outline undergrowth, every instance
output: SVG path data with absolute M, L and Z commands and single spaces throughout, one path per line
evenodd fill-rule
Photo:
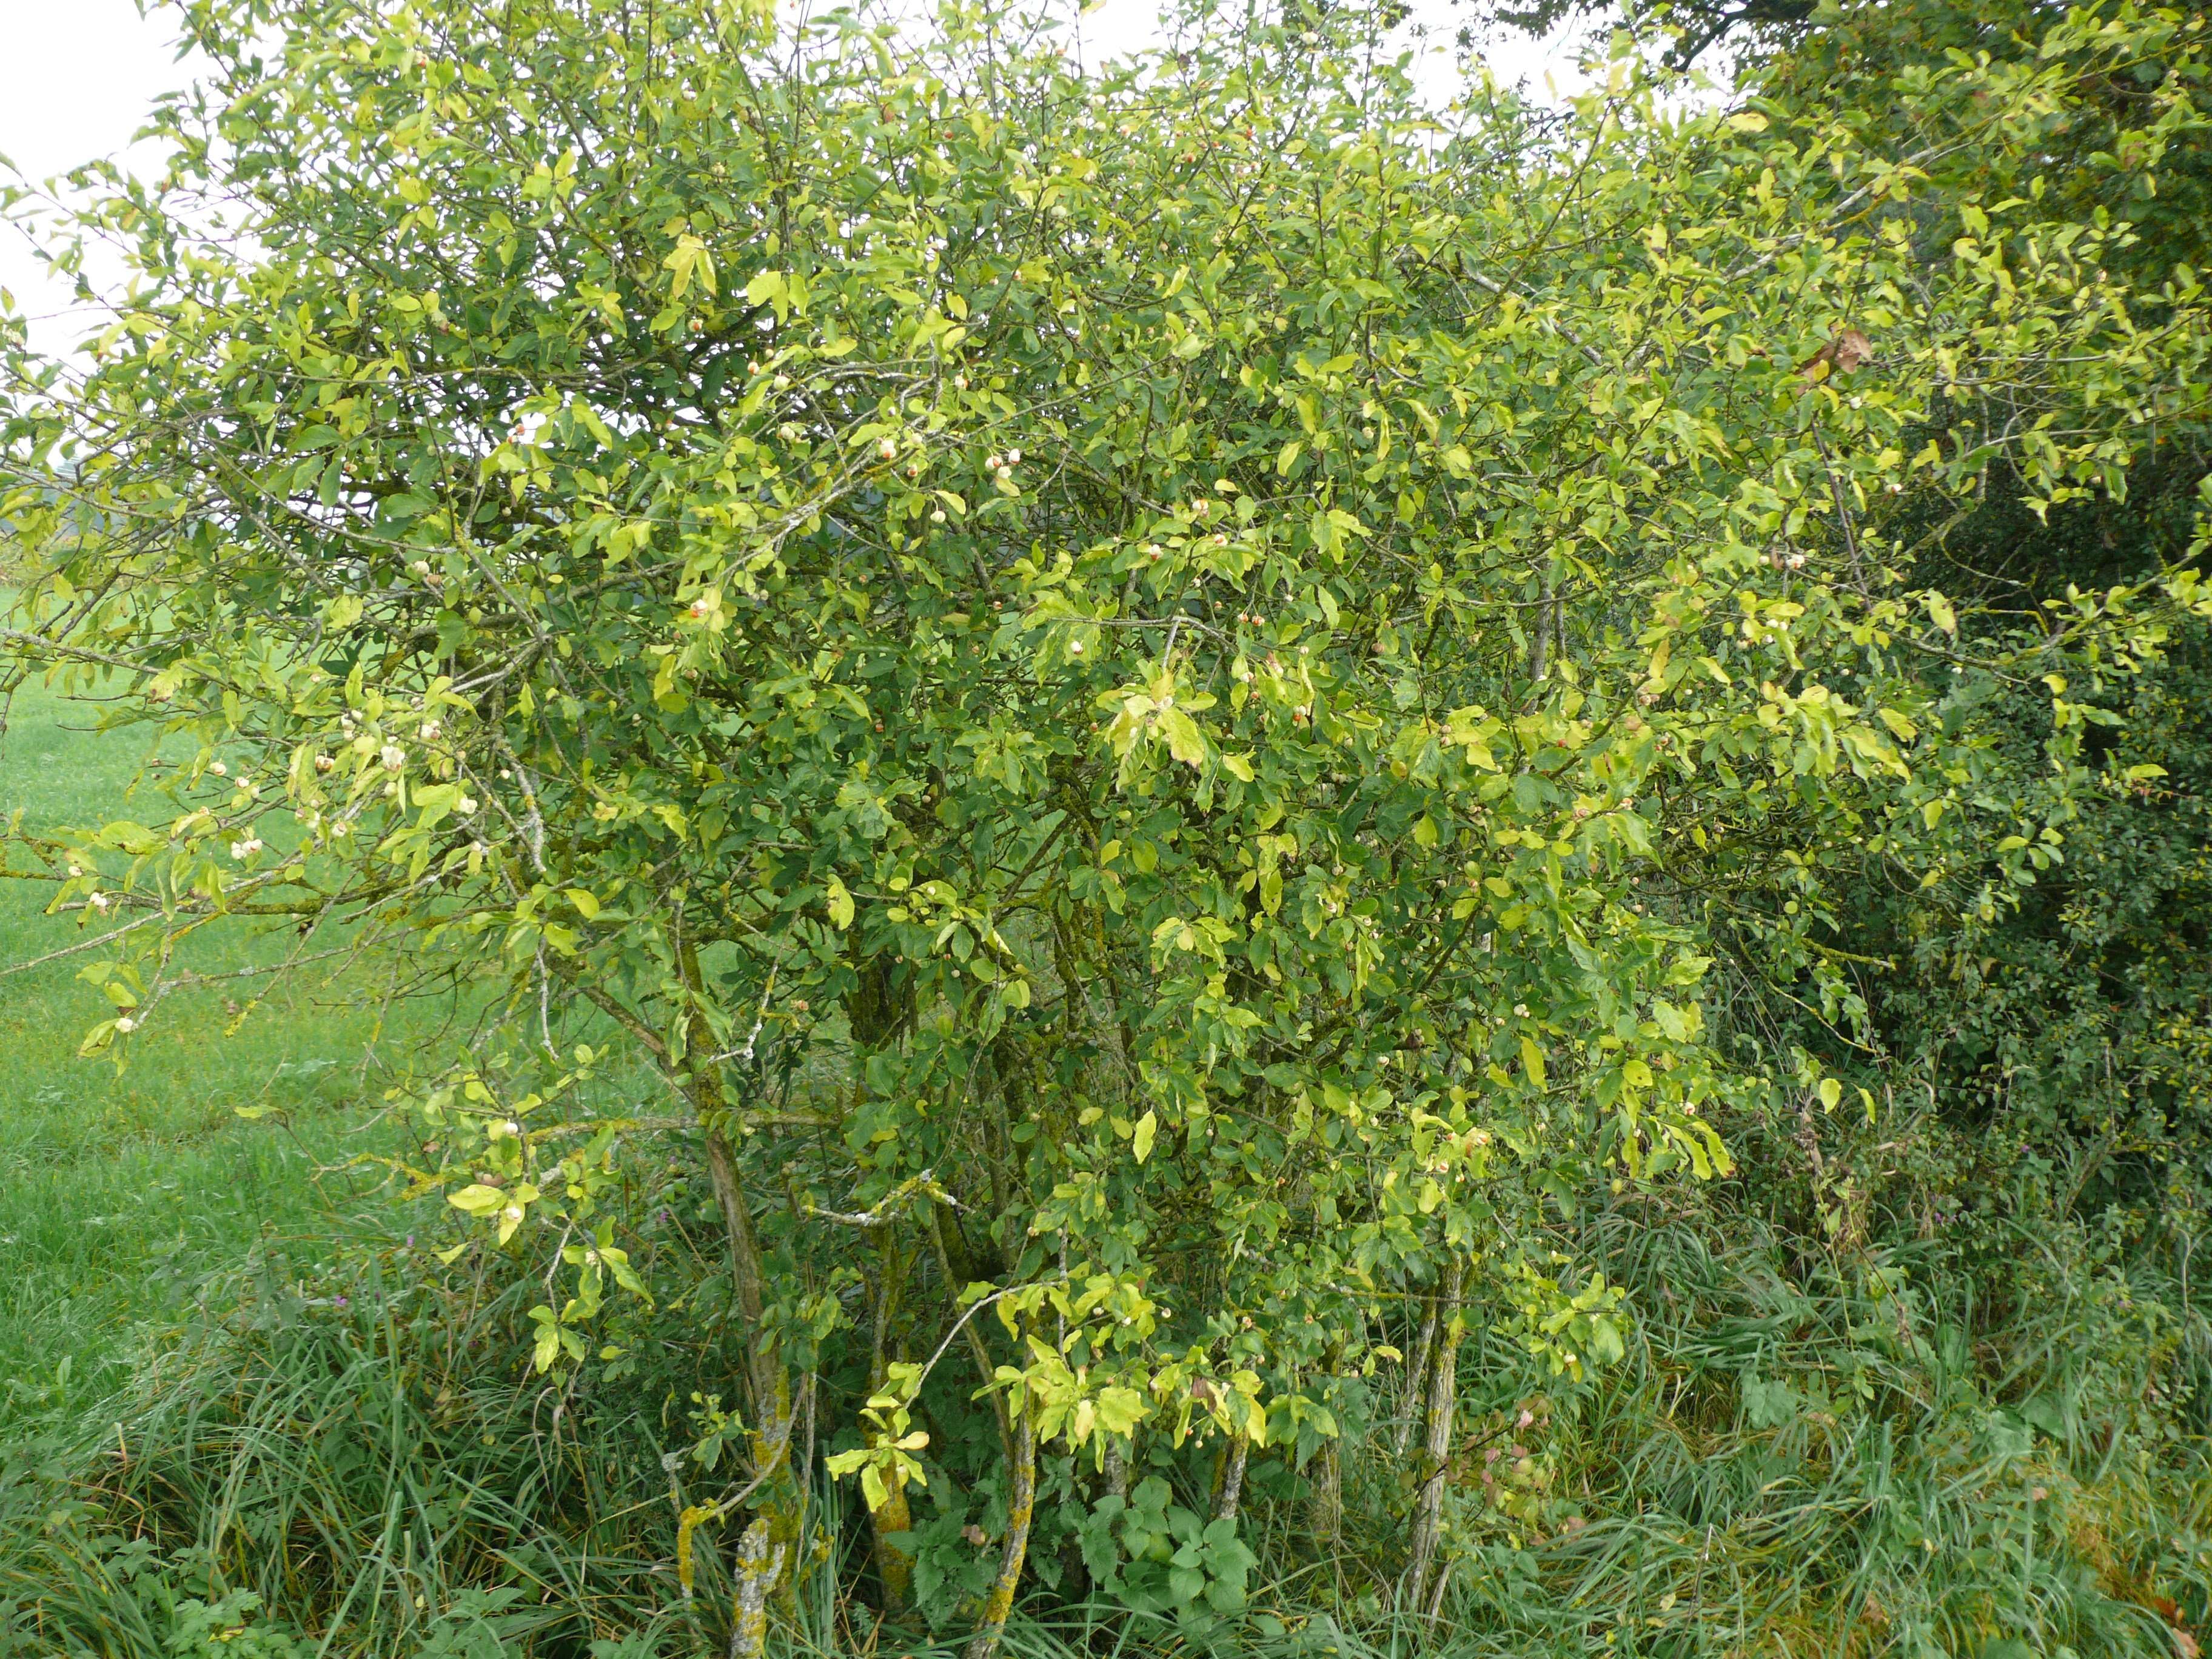
M 2183 1655 L 2212 1607 L 2206 1511 L 2212 1492 L 2197 1431 L 2212 1334 L 2184 1298 L 2179 1261 L 2093 1223 L 1989 1219 L 1941 1235 L 1812 1249 L 1734 1195 L 1727 1234 L 1690 1204 L 1620 1200 L 1563 1225 L 1630 1291 L 1639 1316 L 1626 1361 L 1586 1382 L 1562 1387 L 1497 1334 L 1467 1355 L 1462 1439 L 1449 1469 L 1451 1577 L 1433 1623 L 1393 1600 L 1409 1492 L 1385 1378 L 1347 1400 L 1342 1528 L 1330 1546 L 1312 1528 L 1315 1464 L 1254 1461 L 1249 1534 L 1261 1561 L 1243 1615 L 1200 1632 L 1085 1595 L 1079 1570 L 1033 1598 L 1017 1650 L 1037 1656 L 1215 1649 L 1310 1656 L 1831 1655 Z M 520 1375 L 534 1284 L 500 1261 L 440 1272 L 412 1237 L 380 1234 L 332 1267 L 268 1244 L 201 1286 L 186 1318 L 141 1347 L 127 1389 L 95 1414 L 58 1393 L 28 1402 L 0 1486 L 0 1653 L 95 1655 L 573 1656 L 618 1659 L 721 1650 L 730 1601 L 723 1539 L 700 1528 L 689 1594 L 676 1572 L 678 1516 L 709 1483 L 694 1460 L 702 1398 L 728 1383 L 742 1335 L 707 1306 L 666 1310 L 634 1336 L 630 1364 L 540 1384 Z M 851 1492 L 817 1482 L 817 1549 L 776 1638 L 793 1652 L 921 1656 L 959 1633 L 884 1624 L 875 1612 Z M 989 1516 L 939 1474 L 916 1517 Z

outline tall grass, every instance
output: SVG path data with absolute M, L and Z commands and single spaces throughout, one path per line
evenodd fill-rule
M 1783 1238 L 1747 1236 L 1723 1253 L 1701 1219 L 1621 1209 L 1595 1218 L 1589 1231 L 1646 1311 L 1627 1362 L 1601 1378 L 1559 1389 L 1496 1337 L 1468 1354 L 1468 1447 L 1452 1468 L 1454 1575 L 1437 1621 L 1392 1602 L 1405 1475 L 1381 1433 L 1350 1458 L 1346 1559 L 1316 1560 L 1295 1481 L 1253 1510 L 1271 1575 L 1246 1619 L 1205 1638 L 1108 1607 L 1035 1605 L 1012 1641 L 1024 1659 L 1217 1650 L 1350 1659 L 1751 1656 L 2171 1656 L 2212 1606 L 2205 1542 L 2212 1480 L 2172 1401 L 2206 1352 L 2202 1334 L 2173 1314 L 2179 1284 L 2150 1267 L 2082 1269 L 2063 1239 L 2044 1239 L 2072 1287 L 2029 1310 L 1993 1306 L 1960 1262 L 1932 1241 L 1799 1263 Z M 105 1425 L 52 1413 L 42 1458 L 17 1454 L 0 1485 L 0 1595 L 15 1652 L 147 1656 L 186 1650 L 207 1608 L 281 1655 L 685 1655 L 720 1650 L 729 1589 L 713 1538 L 704 1536 L 691 1596 L 673 1578 L 675 1516 L 692 1493 L 675 1402 L 728 1367 L 726 1352 L 648 1342 L 665 1357 L 624 1380 L 541 1385 L 518 1370 L 530 1285 L 497 1261 L 443 1271 L 404 1237 L 367 1223 L 342 1273 L 268 1247 L 203 1289 L 171 1337 L 146 1349 Z M 848 1493 L 824 1489 L 823 1542 L 777 1638 L 793 1655 L 915 1656 L 947 1650 L 923 1631 L 884 1626 L 861 1600 Z
M 1503 1437 L 1516 1442 L 1494 1465 L 1472 1452 L 1454 1469 L 1458 1558 L 1440 1627 L 1397 1616 L 1372 1622 L 1359 1643 L 1334 1625 L 1328 1638 L 1347 1656 L 1369 1650 L 1385 1630 L 1425 1650 L 1474 1656 L 1968 1655 L 2185 1656 L 2212 1607 L 2212 1474 L 2191 1411 L 2212 1359 L 2205 1321 L 2185 1309 L 2180 1280 L 2155 1255 L 2100 1258 L 2090 1227 L 2051 1222 L 2016 1240 L 2023 1270 L 2013 1279 L 1938 1240 L 1911 1240 L 1820 1255 L 1745 1217 L 1654 1213 L 1636 1204 L 1600 1214 L 1581 1241 L 1633 1295 L 1641 1316 L 1626 1364 L 1575 1388 L 1552 1388 L 1496 1337 L 1463 1364 L 1472 1421 L 1518 1424 L 1525 1401 L 1547 1393 L 1548 1413 Z M 1517 1462 L 1533 1503 L 1500 1503 Z M 1394 1466 L 1376 1457 L 1361 1478 L 1384 1486 Z M 1992 1285 L 2035 1291 L 2000 1304 Z
M 0 1603 L 12 1604 L 13 1635 L 25 1653 L 166 1654 L 187 1601 L 261 1610 L 243 1623 L 304 1638 L 308 1650 L 353 1653 L 580 1653 L 609 1633 L 650 1639 L 659 1590 L 675 1525 L 650 1426 L 571 1390 L 520 1388 L 514 1358 L 526 1286 L 448 1283 L 402 1238 L 360 1248 L 345 1275 L 303 1284 L 298 1262 L 257 1248 L 247 1263 L 210 1284 L 179 1331 L 142 1360 L 104 1439 L 58 1422 L 47 1468 L 14 1468 L 0 1503 Z

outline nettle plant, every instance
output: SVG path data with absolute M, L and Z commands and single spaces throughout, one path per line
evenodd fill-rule
M 1041 1493 L 1073 1519 L 1097 1583 L 1200 1624 L 1238 1612 L 1249 1563 L 1235 1528 L 1251 1458 L 1304 1470 L 1328 1531 L 1352 1382 L 1395 1377 L 1412 1495 L 1403 1595 L 1439 1596 L 1460 1335 L 1491 1320 L 1568 1380 L 1620 1350 L 1620 1293 L 1559 1245 L 1547 1206 L 1732 1167 L 1715 1118 L 1784 1087 L 1840 1100 L 1836 1078 L 1754 1070 L 1717 1053 L 1700 997 L 1717 924 L 1759 941 L 1752 966 L 1841 1022 L 1850 997 L 1823 936 L 1832 872 L 1883 864 L 1913 883 L 1982 872 L 1987 905 L 2062 855 L 2065 802 L 1978 793 L 1976 732 L 1942 703 L 1961 673 L 2048 683 L 2074 744 L 2094 684 L 2154 652 L 2187 575 L 2011 618 L 1961 617 L 1887 528 L 1903 501 L 1972 495 L 2002 465 L 2051 502 L 2110 483 L 2146 429 L 2198 409 L 2205 331 L 2193 277 L 2165 289 L 2154 323 L 2100 261 L 2125 226 L 2045 223 L 2033 191 L 1982 200 L 2075 94 L 2164 26 L 2079 21 L 2075 53 L 2041 71 L 1959 65 L 1901 88 L 1879 133 L 1757 109 L 1670 114 L 1633 62 L 1557 118 L 1486 88 L 1429 111 L 1358 15 L 1195 29 L 1178 55 L 1086 72 L 1049 26 L 954 9 L 923 31 L 847 13 L 799 29 L 714 0 L 524 0 L 501 9 L 196 0 L 181 15 L 218 73 L 158 122 L 175 154 L 158 185 L 118 184 L 84 224 L 131 248 L 140 280 L 71 368 L 10 356 L 7 511 L 28 552 L 9 657 L 167 733 L 157 820 L 19 835 L 113 1005 L 85 1047 L 121 1055 L 188 975 L 173 947 L 217 921 L 295 929 L 295 955 L 384 953 L 401 989 L 460 990 L 489 1012 L 461 1060 L 429 1054 L 407 1100 L 433 1126 L 459 1243 L 545 1263 L 535 1368 L 597 1365 L 608 1308 L 643 1295 L 614 1184 L 674 1158 L 712 1190 L 747 1368 L 700 1420 L 732 1485 L 684 1516 L 685 1585 L 696 1529 L 734 1526 L 741 1648 L 805 1559 L 816 1424 L 874 1515 L 884 1601 L 915 1594 L 913 1493 L 944 1494 L 955 1437 L 993 1500 L 975 1571 L 926 1559 L 939 1618 L 968 1609 L 988 1654 L 1018 1591 Z M 1212 1449 L 1213 1491 L 1170 1502 L 1175 1447 Z

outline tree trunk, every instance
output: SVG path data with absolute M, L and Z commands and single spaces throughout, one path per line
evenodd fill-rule
M 994 1659 L 1022 1575 L 1033 1515 L 1036 1480 L 1036 1439 L 1034 1417 L 1024 1392 L 1012 1403 L 1008 1415 L 1013 1419 L 1011 1480 L 1007 1527 L 999 1571 L 989 1591 L 979 1625 L 965 1650 L 963 1659 Z
M 740 1311 L 751 1328 L 747 1376 L 756 1425 L 763 1431 L 788 1416 L 791 1392 L 789 1379 L 781 1358 L 779 1344 L 766 1336 L 763 1328 L 767 1296 L 760 1252 L 732 1149 L 708 1110 L 719 1115 L 721 1106 L 719 1085 L 695 1080 L 691 1092 L 703 1122 L 716 1125 L 705 1129 L 705 1152 L 711 1184 L 725 1226 L 732 1273 L 733 1293 Z
M 787 1544 L 772 1541 L 772 1528 L 767 1518 L 757 1518 L 749 1527 L 741 1539 L 737 1559 L 737 1579 L 728 1652 L 729 1659 L 758 1659 L 766 1646 L 767 1600 L 781 1577 L 788 1553 Z
M 1332 1558 L 1340 1549 L 1342 1527 L 1341 1469 L 1339 1443 L 1334 1439 L 1324 1442 L 1313 1457 L 1312 1491 L 1310 1504 L 1310 1529 L 1319 1554 Z
M 895 1040 L 912 1014 L 912 988 L 897 984 L 890 963 L 879 957 L 854 962 L 855 986 L 846 1004 L 853 1044 L 853 1072 L 849 1115 L 857 1115 L 866 1097 L 866 1064 L 870 1054 Z M 870 1510 L 871 1544 L 886 1614 L 898 1616 L 911 1610 L 912 1559 L 889 1539 L 911 1531 L 911 1511 L 903 1487 L 892 1490 L 882 1509 Z M 888 1361 L 896 1345 L 908 1263 L 895 1226 L 886 1224 L 878 1229 L 878 1282 L 868 1394 L 879 1393 L 886 1381 Z
M 979 1318 L 965 1318 L 959 1325 L 994 1414 L 1000 1437 L 1002 1455 L 1010 1465 L 1014 1461 L 1015 1440 L 1005 1396 L 994 1388 L 995 1370 Z M 960 1306 L 960 1297 L 967 1280 L 961 1277 L 954 1250 L 955 1226 L 945 1206 L 932 1200 L 927 1212 L 930 1221 L 930 1237 L 936 1249 L 949 1307 L 957 1320 L 966 1311 Z
M 1406 1586 L 1405 1603 L 1417 1609 L 1425 1607 L 1431 1568 L 1438 1541 L 1456 1395 L 1456 1363 L 1460 1338 L 1460 1322 L 1457 1308 L 1463 1285 L 1464 1266 L 1455 1258 L 1447 1267 L 1439 1299 L 1441 1322 L 1428 1394 L 1425 1454 L 1425 1479 L 1421 1487 Z
M 1428 1363 L 1435 1339 L 1438 1313 L 1437 1298 L 1425 1297 L 1423 1318 L 1416 1339 L 1413 1354 L 1407 1370 L 1398 1422 L 1393 1435 L 1393 1456 L 1403 1457 L 1418 1411 L 1424 1400 Z
M 890 1538 L 911 1533 L 911 1511 L 903 1486 L 890 1491 L 882 1509 L 871 1511 L 872 1544 L 882 1591 L 884 1613 L 889 1616 L 902 1616 L 912 1610 L 912 1559 Z
M 728 1243 L 734 1297 L 751 1331 L 746 1380 L 750 1395 L 752 1465 L 760 1495 L 753 1505 L 756 1519 L 744 1537 L 764 1527 L 758 1565 L 769 1576 L 755 1587 L 763 1598 L 776 1588 L 786 1565 L 796 1563 L 801 1520 L 799 1488 L 791 1467 L 795 1420 L 793 1390 L 778 1343 L 766 1334 L 765 1316 L 768 1296 L 764 1267 L 738 1164 L 726 1133 L 728 1107 L 718 1068 L 702 1062 L 687 1043 L 681 1085 L 703 1132 L 707 1168 Z M 676 954 L 683 981 L 696 1000 L 704 997 L 696 946 L 687 939 L 678 941 Z M 740 1599 L 749 1591 L 741 1565 Z
M 1249 1449 L 1249 1441 L 1240 1432 L 1226 1449 L 1220 1486 L 1215 1509 L 1215 1518 L 1233 1521 L 1237 1519 Z
M 1322 1559 L 1334 1558 L 1340 1540 L 1342 1516 L 1341 1467 L 1339 1459 L 1339 1437 L 1322 1439 L 1310 1463 L 1310 1493 L 1308 1504 L 1309 1532 Z M 1325 1352 L 1322 1376 L 1327 1379 L 1326 1394 L 1334 1419 L 1340 1400 L 1336 1387 L 1343 1357 L 1341 1342 L 1330 1342 Z

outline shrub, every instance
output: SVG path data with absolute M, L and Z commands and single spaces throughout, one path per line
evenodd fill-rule
M 1462 1339 L 1498 1330 L 1563 1392 L 1627 1351 L 1620 1290 L 1549 1222 L 1574 1204 L 1734 1168 L 1716 1121 L 1875 1106 L 1835 1073 L 1865 1014 L 1833 945 L 1847 879 L 1874 874 L 1994 916 L 2062 856 L 2089 722 L 2203 593 L 2186 564 L 2011 617 L 1923 584 L 1903 514 L 1973 497 L 2001 462 L 2040 513 L 2118 478 L 2142 427 L 2199 413 L 2205 319 L 2188 283 L 2148 331 L 2106 256 L 2127 234 L 1987 191 L 2033 168 L 2040 122 L 2131 54 L 2194 51 L 2168 19 L 2077 17 L 2046 63 L 1914 70 L 1887 126 L 1778 107 L 1680 115 L 1628 59 L 1557 129 L 1496 96 L 1429 112 L 1359 18 L 1210 31 L 1180 54 L 1092 73 L 989 13 L 953 11 L 921 36 L 845 13 L 782 33 L 763 9 L 678 0 L 641 18 L 599 0 L 538 0 L 480 15 L 200 0 L 185 15 L 219 70 L 207 104 L 169 110 L 170 175 L 102 205 L 144 277 L 76 381 L 15 359 L 8 511 L 38 555 L 8 648 L 201 744 L 163 787 L 175 813 L 29 840 L 64 905 L 99 921 L 97 1054 L 161 1016 L 178 934 L 257 917 L 392 954 L 405 986 L 489 997 L 480 1030 L 403 1096 L 422 1146 L 398 1172 L 474 1223 L 454 1247 L 529 1262 L 526 1349 L 550 1386 L 619 1385 L 657 1320 L 727 1308 L 744 1335 L 726 1387 L 699 1390 L 693 1455 L 726 1486 L 684 1506 L 671 1553 L 686 1591 L 719 1534 L 738 1651 L 754 1650 L 809 1557 L 815 1458 L 866 1492 L 874 1595 L 999 1640 L 1024 1577 L 1076 1571 L 1030 1549 L 1041 1512 L 1096 1583 L 1201 1639 L 1245 1607 L 1244 1494 L 1310 1482 L 1311 1535 L 1334 1547 L 1347 1421 L 1395 1411 L 1394 1533 L 1370 1565 L 1379 1602 L 1441 1611 Z M 708 1191 L 720 1259 L 658 1290 L 640 1270 L 639 1186 Z M 2003 684 L 2049 699 L 2044 769 L 1998 788 L 1990 724 L 1958 688 Z M 1807 1008 L 1840 1048 L 1765 1042 L 1742 1010 L 1768 994 Z M 186 208 L 213 198 L 239 234 L 211 240 Z

